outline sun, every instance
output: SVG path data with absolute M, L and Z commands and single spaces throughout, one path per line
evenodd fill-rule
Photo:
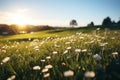
M 21 15 L 14 15 L 13 20 L 14 23 L 20 25 L 25 25 L 30 23 L 29 19 Z
M 14 24 L 21 25 L 19 26 L 30 24 L 32 23 L 31 19 L 30 19 L 23 15 L 17 14 L 16 14 L 12 15 L 11 23 L 12 22 Z

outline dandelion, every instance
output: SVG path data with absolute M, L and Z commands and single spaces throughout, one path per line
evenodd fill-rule
M 3 63 L 7 63 L 10 59 L 10 57 L 5 57 L 2 61 Z
M 64 74 L 65 77 L 69 77 L 74 75 L 74 72 L 71 70 L 67 70 L 69 71 L 65 71 Z
M 57 51 L 53 51 L 53 54 L 58 54 L 58 52 Z
M 92 78 L 95 77 L 95 73 L 92 71 L 89 71 L 85 72 L 84 76 L 88 78 Z
M 48 68 L 44 68 L 43 70 L 42 68 L 42 73 L 48 72 Z
M 81 51 L 81 49 L 75 49 L 76 54 L 77 53 L 80 53 Z
M 40 70 L 41 69 L 40 66 L 35 66 L 34 65 L 33 70 Z
M 43 77 L 46 78 L 50 76 L 50 73 L 46 73 L 46 75 L 45 73 Z
M 10 77 L 6 80 L 13 80 L 17 77 L 14 75 Z
M 50 69 L 54 67 L 51 65 L 46 65 L 45 68 Z
M 100 61 L 102 59 L 100 55 L 96 54 L 93 56 L 96 60 Z

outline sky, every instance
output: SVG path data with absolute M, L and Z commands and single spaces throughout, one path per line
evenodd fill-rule
M 112 18 L 111 19 L 117 22 L 120 18 L 120 0 L 0 0 L 0 23 L 3 24 L 25 24 L 42 25 L 59 26 L 69 26 L 69 22 L 73 19 L 77 20 L 78 26 L 85 26 L 92 21 L 93 21 L 95 25 L 97 25 L 101 24 L 104 18 L 108 16 Z

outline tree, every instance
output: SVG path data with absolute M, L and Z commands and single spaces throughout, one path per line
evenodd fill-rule
M 88 24 L 88 26 L 94 26 L 94 22 L 90 22 L 92 23 Z
M 102 24 L 104 27 L 108 27 L 111 26 L 112 22 L 110 17 L 108 17 L 104 19 L 102 23 Z
M 119 28 L 120 30 L 120 19 L 117 23 L 117 25 Z
M 120 20 L 116 23 L 119 25 L 120 25 Z
M 78 25 L 76 19 L 75 21 L 74 19 L 70 21 L 70 26 L 72 26 L 73 27 Z

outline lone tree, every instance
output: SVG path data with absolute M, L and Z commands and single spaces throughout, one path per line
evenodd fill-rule
M 94 26 L 94 22 L 92 21 L 91 23 L 86 26 Z
M 76 19 L 75 21 L 74 19 L 70 21 L 70 26 L 72 26 L 73 27 L 78 25 Z
M 103 26 L 106 27 L 110 27 L 112 23 L 111 19 L 112 18 L 108 17 L 104 19 L 102 23 Z

